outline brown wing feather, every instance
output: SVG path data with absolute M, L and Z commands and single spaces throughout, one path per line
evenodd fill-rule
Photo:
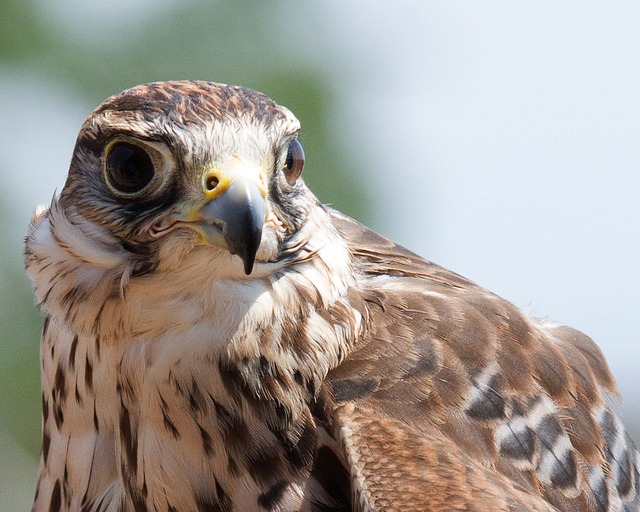
M 334 434 L 349 461 L 354 499 L 365 510 L 552 510 L 637 510 L 640 506 L 637 450 L 606 400 L 617 391 L 601 350 L 585 335 L 572 329 L 533 321 L 508 302 L 463 278 L 421 258 L 336 212 L 333 221 L 350 245 L 361 278 L 359 283 L 365 309 L 366 327 L 357 345 L 344 362 L 329 374 L 325 387 L 325 408 Z
M 372 410 L 352 404 L 346 404 L 336 410 L 335 417 L 341 426 L 341 441 L 352 470 L 352 485 L 355 491 L 353 510 L 418 511 L 442 512 L 454 510 L 481 511 L 517 510 L 526 511 L 553 511 L 552 507 L 542 499 L 532 495 L 515 482 L 496 471 L 488 471 L 480 462 L 469 457 L 450 439 L 435 432 L 431 434 L 418 431 L 402 421 L 381 417 L 378 410 Z

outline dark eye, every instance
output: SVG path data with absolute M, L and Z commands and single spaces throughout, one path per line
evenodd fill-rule
M 294 139 L 289 145 L 285 162 L 283 169 L 284 174 L 287 181 L 290 185 L 294 185 L 302 173 L 304 165 L 304 159 L 305 161 L 304 152 L 302 146 L 298 140 Z
M 129 194 L 138 192 L 145 188 L 148 183 L 152 180 L 154 173 L 154 166 L 151 158 L 147 152 L 142 148 L 136 145 L 124 142 L 119 142 L 114 144 L 109 148 L 106 160 L 105 173 L 110 185 L 119 192 Z

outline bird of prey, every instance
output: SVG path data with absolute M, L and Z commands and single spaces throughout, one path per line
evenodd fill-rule
M 110 98 L 90 114 L 80 130 L 65 186 L 49 207 L 35 214 L 26 239 L 26 266 L 45 318 L 41 344 L 43 439 L 34 511 L 548 511 L 640 511 L 639 454 L 612 406 L 617 387 L 600 350 L 589 337 L 569 327 L 534 319 L 485 289 L 406 250 L 318 201 L 302 181 L 304 154 L 298 137 L 299 123 L 290 111 L 251 89 L 198 81 L 178 81 L 140 85 Z

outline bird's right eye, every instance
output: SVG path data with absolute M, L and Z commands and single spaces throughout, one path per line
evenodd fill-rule
M 105 176 L 110 186 L 118 192 L 125 194 L 133 194 L 142 191 L 151 181 L 155 172 L 154 164 L 151 157 L 147 151 L 141 147 L 137 145 L 125 142 L 116 142 L 108 148 L 105 160 Z

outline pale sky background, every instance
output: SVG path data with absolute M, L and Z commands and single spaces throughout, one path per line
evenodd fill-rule
M 534 315 L 577 327 L 595 338 L 604 351 L 623 391 L 628 418 L 640 416 L 640 347 L 637 322 L 640 309 L 640 29 L 640 2 L 547 1 L 357 2 L 332 3 L 332 9 L 317 15 L 327 36 L 328 57 L 343 63 L 343 73 L 335 83 L 350 114 L 347 126 L 336 127 L 345 145 L 356 145 L 368 171 L 361 181 L 374 192 L 377 229 L 417 252 L 480 283 Z
M 617 378 L 626 403 L 624 416 L 636 419 L 640 414 L 640 353 L 636 323 L 640 309 L 640 199 L 640 3 L 577 1 L 376 1 L 287 3 L 287 13 L 300 21 L 288 20 L 279 36 L 291 42 L 291 53 L 302 54 L 330 75 L 342 114 L 333 134 L 339 145 L 356 154 L 365 173 L 358 178 L 369 191 L 376 229 L 426 257 L 476 281 L 533 314 L 579 328 L 598 340 Z M 92 106 L 75 99 L 72 84 L 51 83 L 46 74 L 22 68 L 0 69 L 0 151 L 11 172 L 2 180 L 3 190 L 10 190 L 20 211 L 10 239 L 18 248 L 34 204 L 49 202 L 54 189 L 62 187 L 78 128 Z M 148 8 L 152 1 L 138 2 L 134 15 L 121 15 L 133 4 L 127 0 L 110 1 L 110 9 L 98 11 L 91 2 L 65 0 L 54 10 L 46 0 L 40 0 L 43 16 L 62 27 L 74 27 L 82 44 L 126 44 L 129 31 L 154 19 Z M 105 43 L 98 34 L 112 30 L 121 31 L 116 43 Z M 308 162 L 306 172 L 322 172 L 322 162 Z M 176 2 L 162 0 L 153 9 L 170 9 Z

